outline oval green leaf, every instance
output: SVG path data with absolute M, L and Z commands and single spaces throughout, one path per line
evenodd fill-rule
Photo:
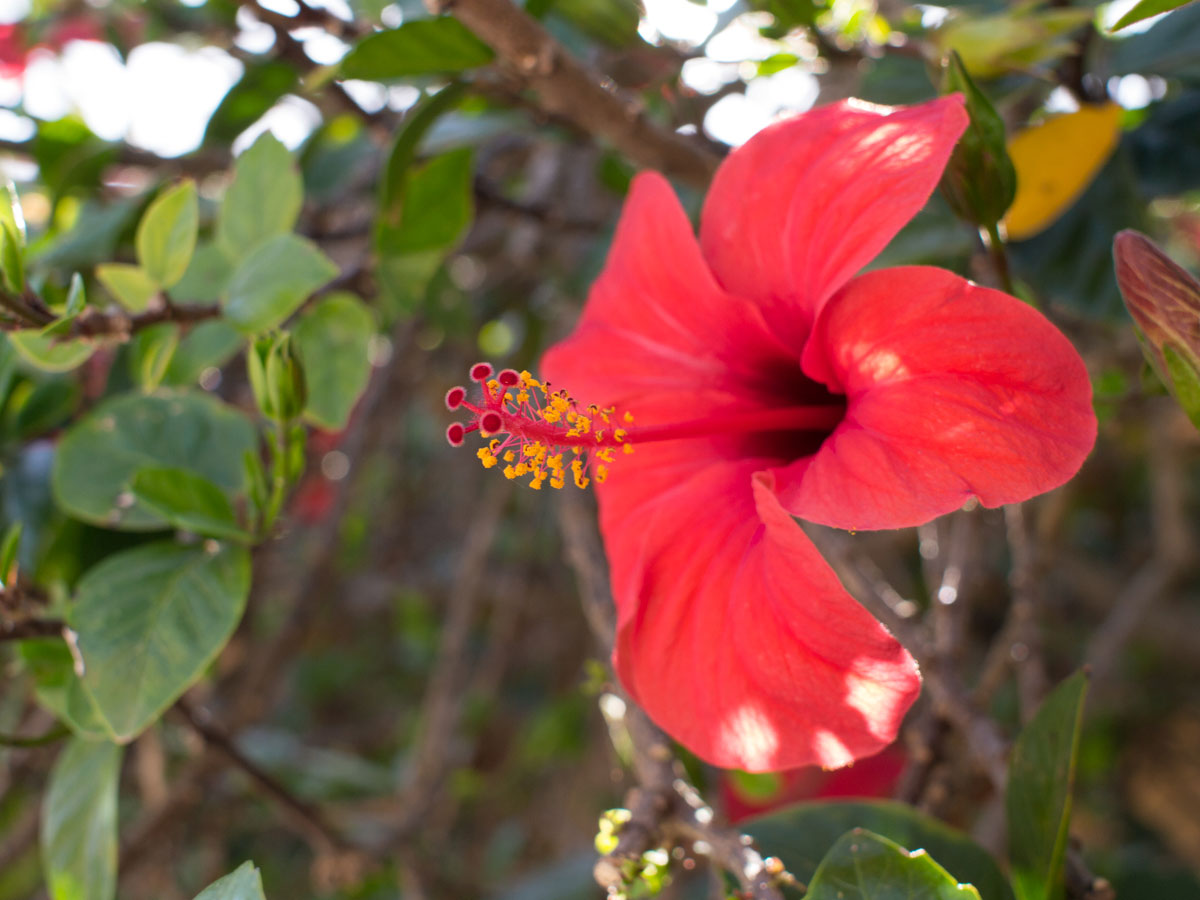
M 18 653 L 23 665 L 33 680 L 35 694 L 39 703 L 51 711 L 80 737 L 93 740 L 107 739 L 107 734 L 99 715 L 74 670 L 74 660 L 66 643 L 59 638 L 39 638 L 21 641 L 18 646 Z
M 343 78 L 374 80 L 398 79 L 418 75 L 459 72 L 489 63 L 493 57 L 492 50 L 456 19 L 449 17 L 409 21 L 394 29 L 369 35 L 354 46 L 341 63 L 341 74 Z
M 375 332 L 375 320 L 369 309 L 355 295 L 338 293 L 326 297 L 301 316 L 293 331 L 305 373 L 308 391 L 306 416 L 321 427 L 330 430 L 338 430 L 344 427 L 354 406 L 369 381 L 371 366 L 367 355 L 370 341 Z
M 196 900 L 265 900 L 260 873 L 252 862 L 246 861 L 235 870 L 212 884 L 194 899 Z
M 266 132 L 238 158 L 234 171 L 234 177 L 223 198 L 216 225 L 216 241 L 229 260 L 239 261 L 262 243 L 273 237 L 291 232 L 299 214 L 303 199 L 303 187 L 300 174 L 287 148 L 270 133 Z
M 1087 671 L 1081 670 L 1060 684 L 1046 699 L 1016 741 L 1010 762 L 1006 799 L 1010 858 L 1013 886 L 1018 900 L 1047 900 L 1060 895 L 1071 807 L 1071 798 L 1088 681 Z
M 158 291 L 159 286 L 151 276 L 140 266 L 121 263 L 106 263 L 97 266 L 95 272 L 97 278 L 115 300 L 125 309 L 135 313 L 144 311 Z
M 88 741 L 73 737 L 67 744 L 54 765 L 43 804 L 40 836 L 42 861 L 51 900 L 111 900 L 115 896 L 117 861 L 117 791 L 122 749 L 108 741 Z
M 83 684 L 114 739 L 124 742 L 132 739 L 166 710 L 198 678 L 227 642 L 241 617 L 250 586 L 250 559 L 246 549 L 230 545 L 214 548 L 210 545 L 180 546 L 170 541 L 145 545 L 107 557 L 80 579 L 76 603 L 68 617 L 84 662 Z
M 818 863 L 843 834 L 855 827 L 864 827 L 905 847 L 926 850 L 960 882 L 973 884 L 984 900 L 1012 900 L 1012 893 L 1005 877 L 989 853 L 964 834 L 903 804 L 889 801 L 830 801 L 800 804 L 746 823 L 743 827 L 757 842 L 764 854 L 776 856 L 785 861 L 790 872 L 802 882 L 811 882 Z
M 140 221 L 136 236 L 136 246 L 139 262 L 149 277 L 161 288 L 169 288 L 180 280 L 187 269 L 196 245 L 198 228 L 198 207 L 195 184 L 189 180 L 162 193 L 149 207 Z
M 338 275 L 338 268 L 311 242 L 291 234 L 280 235 L 261 245 L 241 262 L 231 280 L 225 308 L 226 318 L 242 332 L 251 333 L 266 331 L 283 323 L 311 294 Z
M 11 332 L 8 336 L 11 343 L 23 359 L 40 370 L 51 372 L 64 372 L 73 370 L 84 363 L 92 355 L 96 348 L 92 342 L 83 339 L 63 340 L 36 330 Z
M 206 478 L 180 468 L 141 468 L 132 479 L 131 488 L 138 501 L 176 527 L 202 535 L 245 542 L 250 536 L 238 526 L 232 506 L 222 490 Z
M 166 519 L 137 502 L 129 486 L 139 468 L 168 466 L 182 468 L 202 476 L 229 493 L 236 493 L 244 487 L 243 455 L 257 446 L 254 428 L 245 416 L 209 395 L 184 391 L 162 391 L 153 395 L 129 394 L 110 399 L 72 427 L 60 443 L 51 478 L 56 503 L 67 513 L 88 523 L 126 530 L 153 530 L 167 526 Z
M 978 900 L 980 894 L 970 885 L 960 884 L 924 850 L 910 852 L 898 844 L 859 827 L 840 838 L 822 861 L 813 877 L 806 895 L 807 900 Z

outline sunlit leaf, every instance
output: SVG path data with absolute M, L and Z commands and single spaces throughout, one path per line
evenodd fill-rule
M 973 886 L 960 884 L 924 850 L 909 851 L 894 842 L 861 828 L 857 828 L 840 838 L 822 861 L 808 886 L 806 900 L 979 900 L 979 894 Z
M 1112 31 L 1118 31 L 1130 25 L 1156 15 L 1171 11 L 1188 3 L 1191 0 L 1142 0 L 1120 18 L 1112 27 Z
M 122 263 L 105 263 L 96 267 L 96 277 L 118 303 L 127 310 L 135 313 L 144 311 L 160 288 L 157 282 L 140 266 Z
M 196 246 L 198 226 L 198 206 L 195 183 L 186 181 L 164 192 L 150 205 L 140 221 L 136 237 L 136 245 L 139 262 L 150 279 L 162 288 L 169 288 L 178 282 L 184 275 Z
M 959 882 L 973 884 L 984 900 L 1013 900 L 1007 880 L 990 854 L 966 835 L 904 804 L 890 801 L 856 801 L 848 800 L 805 803 L 792 806 L 742 824 L 741 828 L 753 837 L 762 852 L 785 860 L 789 871 L 804 884 L 810 882 L 818 865 L 838 839 L 852 828 L 863 827 L 904 847 L 925 850 Z
M 49 372 L 64 372 L 73 370 L 84 363 L 92 355 L 96 348 L 92 341 L 81 339 L 64 339 L 51 335 L 47 335 L 38 330 L 12 332 L 8 335 L 11 345 L 24 359 L 37 368 Z
M 346 78 L 377 80 L 397 79 L 415 75 L 454 73 L 485 65 L 493 58 L 492 50 L 452 16 L 403 23 L 397 28 L 368 35 L 354 46 L 341 63 L 341 75 Z

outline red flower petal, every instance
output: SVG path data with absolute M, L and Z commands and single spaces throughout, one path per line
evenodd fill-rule
M 726 293 L 716 282 L 704 260 L 690 224 L 670 184 L 660 175 L 649 171 L 634 178 L 604 271 L 593 286 L 579 325 L 570 338 L 550 349 L 543 360 L 542 372 L 556 387 L 565 387 L 583 402 L 610 403 L 623 401 L 626 397 L 677 391 L 695 395 L 697 386 L 742 395 L 756 384 L 771 386 L 773 360 L 799 372 L 795 354 L 789 354 L 769 331 L 756 305 Z
M 919 691 L 919 677 L 913 659 L 843 588 L 806 536 L 775 500 L 770 473 L 754 473 L 755 461 L 697 463 L 683 445 L 642 447 L 630 459 L 638 470 L 623 469 L 599 489 L 604 533 L 619 616 L 615 664 L 624 686 L 662 728 L 704 759 L 718 766 L 763 771 L 813 764 L 836 767 L 878 751 L 894 738 L 903 715 Z
M 724 289 L 760 303 L 768 321 L 787 345 L 800 349 L 819 306 L 880 251 L 909 219 L 922 207 L 937 184 L 954 145 L 969 121 L 957 94 L 917 106 L 895 109 L 851 101 L 838 102 L 774 124 L 731 153 L 718 171 L 702 211 L 701 242 L 704 254 Z
M 847 416 L 814 456 L 778 471 L 784 506 L 802 518 L 844 529 L 883 529 L 916 525 L 955 509 L 973 496 L 989 507 L 1024 500 L 1062 484 L 1077 471 L 1095 441 L 1096 425 L 1087 370 L 1069 341 L 1037 311 L 1004 293 L 977 286 L 942 269 L 908 266 L 862 274 L 829 302 L 818 320 L 803 361 L 811 376 L 839 386 L 848 398 Z

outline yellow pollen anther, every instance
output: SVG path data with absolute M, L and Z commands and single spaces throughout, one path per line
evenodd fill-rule
M 578 405 L 566 391 L 554 391 L 527 371 L 501 373 L 480 384 L 482 400 L 459 402 L 477 417 L 472 426 L 458 426 L 466 430 L 478 430 L 485 443 L 476 453 L 484 468 L 500 468 L 506 479 L 515 480 L 529 476 L 526 485 L 540 491 L 548 481 L 552 489 L 562 489 L 569 480 L 582 490 L 592 482 L 603 483 L 607 478 L 618 447 L 625 453 L 631 453 L 638 438 L 616 424 L 632 422 L 633 415 L 595 404 Z M 481 426 L 485 419 L 497 430 L 493 433 L 486 432 Z

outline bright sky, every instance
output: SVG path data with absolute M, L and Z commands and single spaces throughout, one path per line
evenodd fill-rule
M 121 139 L 164 156 L 182 155 L 197 147 L 209 116 L 243 71 L 241 63 L 218 48 L 188 48 L 163 42 L 140 45 L 123 62 L 111 45 L 74 40 L 59 54 L 40 50 L 32 59 L 22 79 L 0 79 L 0 138 L 20 140 L 32 135 L 33 123 L 8 109 L 23 101 L 25 112 L 39 119 L 55 119 L 76 110 L 95 133 L 109 140 Z M 731 14 L 734 0 L 707 0 L 706 6 L 683 0 L 644 0 L 646 16 L 639 31 L 649 40 L 664 38 L 694 46 L 704 45 L 704 56 L 686 62 L 682 79 L 695 90 L 710 94 L 740 76 L 752 76 L 755 62 L 788 49 L 803 57 L 810 50 L 801 43 L 792 48 L 761 38 L 756 28 L 770 19 L 754 13 Z M 705 129 L 715 138 L 732 145 L 740 144 L 781 114 L 808 109 L 817 98 L 817 80 L 796 67 L 751 81 L 745 94 L 732 94 L 715 103 L 705 121 Z M 236 142 L 235 151 L 247 145 L 268 128 L 290 147 L 300 144 L 321 120 L 315 108 L 304 99 L 288 96 Z M 407 108 L 419 96 L 413 87 L 388 88 L 365 82 L 348 82 L 345 87 L 366 109 Z M 310 57 L 320 64 L 335 64 L 348 49 L 343 42 L 319 29 L 297 31 Z M 242 8 L 237 19 L 242 29 L 235 42 L 246 52 L 264 52 L 273 42 L 273 31 Z M 1145 106 L 1159 91 L 1159 86 L 1135 75 L 1115 81 L 1112 87 L 1119 102 L 1128 107 Z M 0 22 L 14 22 L 27 14 L 30 0 L 0 0 Z M 1103 14 L 1104 21 L 1113 21 L 1137 0 L 1116 0 Z M 351 14 L 345 0 L 325 0 L 320 4 L 345 19 Z M 263 5 L 287 14 L 296 11 L 294 0 L 267 0 Z M 398 8 L 392 7 L 384 18 L 391 25 L 400 24 Z

